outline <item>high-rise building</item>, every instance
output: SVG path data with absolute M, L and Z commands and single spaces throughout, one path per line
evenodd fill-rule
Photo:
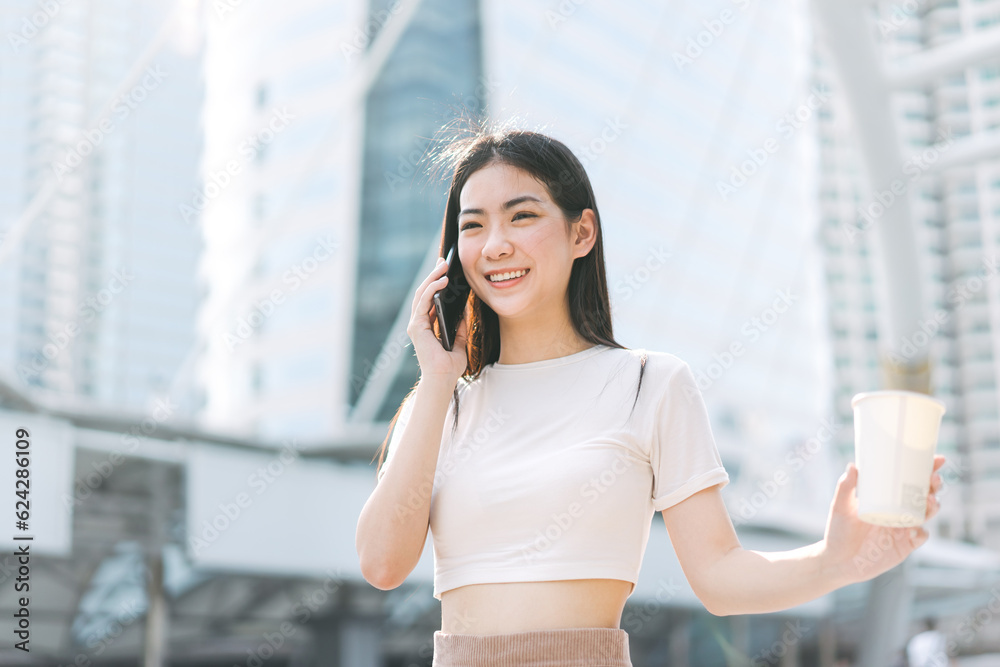
M 357 73 L 337 43 L 348 39 L 349 25 L 362 25 L 363 2 L 323 3 L 297 1 L 283 4 L 279 13 L 260 5 L 205 5 L 206 29 L 203 187 L 190 198 L 191 216 L 200 216 L 206 244 L 200 272 L 206 295 L 199 314 L 199 359 L 196 382 L 205 396 L 201 416 L 207 425 L 249 435 L 327 436 L 337 423 L 340 379 L 344 374 L 349 327 L 337 314 L 349 311 L 355 227 L 349 223 L 356 208 L 356 169 L 361 125 L 360 108 L 350 95 L 351 76 Z
M 196 38 L 175 25 L 164 33 L 164 23 L 177 17 L 172 3 L 162 1 L 77 3 L 6 1 L 1 5 L 6 47 L 0 53 L 0 99 L 4 153 L 0 191 L 5 247 L 0 272 L 5 285 L 0 330 L 0 358 L 9 377 L 59 399 L 79 399 L 122 408 L 145 409 L 170 386 L 176 368 L 193 343 L 193 316 L 198 297 L 192 274 L 199 248 L 198 230 L 177 220 L 175 202 L 196 183 L 200 136 L 197 129 L 201 92 Z

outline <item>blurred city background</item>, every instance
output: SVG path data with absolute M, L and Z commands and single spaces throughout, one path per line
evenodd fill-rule
M 376 590 L 360 576 L 354 542 L 358 514 L 375 485 L 374 456 L 397 407 L 420 373 L 405 331 L 413 290 L 436 258 L 448 175 L 433 176 L 428 159 L 446 122 L 469 114 L 549 134 L 569 145 L 588 170 L 601 212 L 616 338 L 626 346 L 671 352 L 688 362 L 699 380 L 731 484 L 722 492 L 745 548 L 792 549 L 821 539 L 836 479 L 853 456 L 852 395 L 885 387 L 927 391 L 947 403 L 937 451 L 947 455 L 941 513 L 928 523 L 932 539 L 892 572 L 782 613 L 718 618 L 707 613 L 687 585 L 659 516 L 655 515 L 638 585 L 622 616 L 636 667 L 895 665 L 926 617 L 935 617 L 959 666 L 1000 665 L 1000 538 L 1000 280 L 1000 0 L 603 2 L 589 0 L 0 0 L 0 434 L 0 479 L 10 506 L 9 529 L 0 531 L 0 665 L 429 666 L 441 605 L 433 598 L 431 537 L 415 572 L 395 591 Z M 18 649 L 14 501 L 14 432 L 31 432 L 30 653 Z

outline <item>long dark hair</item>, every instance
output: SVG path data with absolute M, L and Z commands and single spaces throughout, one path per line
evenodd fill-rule
M 583 165 L 565 144 L 546 135 L 526 130 L 485 127 L 474 120 L 470 134 L 447 143 L 434 159 L 438 166 L 454 167 L 442 227 L 439 255 L 443 258 L 449 246 L 457 241 L 461 191 L 472 174 L 489 165 L 503 164 L 521 169 L 545 185 L 552 199 L 565 216 L 567 227 L 580 218 L 584 209 L 592 209 L 596 222 L 596 240 L 589 253 L 574 260 L 568 285 L 569 306 L 572 324 L 578 334 L 591 343 L 626 349 L 614 339 L 605 265 L 600 217 L 592 187 Z M 471 290 L 469 296 L 470 316 L 466 347 L 468 363 L 462 378 L 472 381 L 478 378 L 484 367 L 498 360 L 500 352 L 500 333 L 498 315 Z M 404 398 L 391 421 L 388 433 L 380 448 L 377 475 L 383 463 L 385 452 L 403 405 L 415 393 L 419 380 Z M 452 395 L 455 407 L 452 431 L 458 428 L 459 393 L 457 383 Z M 643 352 L 633 411 L 639 395 L 646 359 Z

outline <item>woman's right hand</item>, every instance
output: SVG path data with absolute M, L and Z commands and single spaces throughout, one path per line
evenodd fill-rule
M 416 290 L 412 307 L 411 318 L 407 327 L 407 333 L 413 343 L 422 377 L 427 376 L 443 377 L 456 382 L 467 369 L 468 361 L 466 349 L 468 312 L 464 313 L 457 329 L 453 346 L 451 351 L 445 350 L 432 327 L 437 318 L 433 300 L 434 293 L 445 287 L 448 280 L 446 275 L 447 265 L 443 258 L 439 258 L 438 263 Z

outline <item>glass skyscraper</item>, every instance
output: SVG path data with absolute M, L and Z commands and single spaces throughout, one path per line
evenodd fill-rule
M 478 4 L 445 0 L 424 0 L 371 88 L 365 104 L 364 153 L 362 159 L 362 181 L 352 359 L 352 403 L 356 400 L 365 380 L 380 369 L 375 365 L 399 309 L 408 307 L 414 297 L 410 288 L 430 246 L 438 244 L 447 193 L 447 176 L 433 183 L 428 172 L 438 130 L 458 113 L 481 114 L 487 101 L 482 94 L 482 52 Z M 407 390 L 415 383 L 420 373 L 411 347 L 376 418 L 389 421 Z M 372 3 L 371 16 L 377 16 L 397 3 Z

